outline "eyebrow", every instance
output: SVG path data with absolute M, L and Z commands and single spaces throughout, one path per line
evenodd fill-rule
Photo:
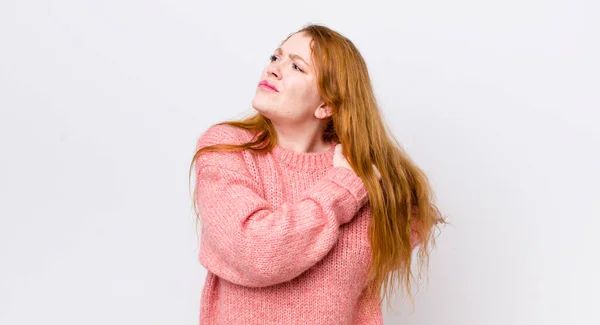
M 300 56 L 296 54 L 290 53 L 289 56 L 292 59 L 297 59 L 303 61 L 309 68 L 310 66 L 307 61 Z M 280 54 L 280 55 L 283 54 L 283 50 L 281 48 L 277 48 L 275 51 L 275 53 Z

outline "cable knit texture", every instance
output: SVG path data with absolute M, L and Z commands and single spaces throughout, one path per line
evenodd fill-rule
M 351 169 L 332 166 L 335 142 L 328 151 L 316 153 L 299 153 L 276 146 L 269 154 L 259 154 L 248 151 L 228 152 L 204 152 L 196 162 L 197 196 L 201 226 L 199 261 L 208 270 L 201 298 L 200 325 L 228 324 L 321 324 L 383 324 L 381 305 L 376 300 L 368 301 L 363 297 L 371 258 L 371 250 L 367 231 L 371 216 L 366 189 L 362 181 Z M 226 125 L 217 125 L 208 129 L 198 140 L 197 149 L 214 144 L 237 144 L 249 141 L 252 137 L 249 132 Z

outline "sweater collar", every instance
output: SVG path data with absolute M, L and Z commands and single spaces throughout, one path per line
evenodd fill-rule
M 317 169 L 323 169 L 331 167 L 333 163 L 334 150 L 337 143 L 333 141 L 327 151 L 319 152 L 303 153 L 283 148 L 277 145 L 272 149 L 272 153 L 276 160 L 280 161 L 290 168 L 298 170 Z

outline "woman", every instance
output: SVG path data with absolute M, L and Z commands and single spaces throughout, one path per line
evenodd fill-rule
M 423 247 L 419 251 L 420 262 L 426 261 L 433 242 L 432 227 L 443 220 L 431 199 L 431 192 L 426 177 L 386 131 L 377 107 L 365 62 L 352 42 L 338 33 L 324 26 L 310 25 L 289 36 L 273 54 L 260 80 L 252 103 L 257 114 L 244 120 L 221 123 L 210 128 L 199 138 L 194 162 L 196 170 L 195 208 L 202 226 L 199 259 L 208 272 L 201 299 L 200 324 L 382 324 L 382 288 L 393 290 L 396 279 L 410 295 L 411 253 L 417 243 Z

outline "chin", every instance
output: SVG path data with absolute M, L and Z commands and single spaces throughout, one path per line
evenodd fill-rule
M 263 109 L 265 108 L 260 105 L 255 105 L 253 102 L 252 106 L 254 110 L 255 110 L 262 115 L 269 119 L 271 119 L 271 114 L 269 114 L 269 110 Z
M 274 116 L 268 112 L 261 111 L 257 110 L 257 112 L 270 121 L 274 121 L 273 120 L 274 117 L 276 120 L 276 116 Z
M 267 103 L 265 103 L 258 98 L 255 97 L 252 102 L 252 106 L 255 110 L 264 115 L 268 117 L 270 111 L 272 111 Z

